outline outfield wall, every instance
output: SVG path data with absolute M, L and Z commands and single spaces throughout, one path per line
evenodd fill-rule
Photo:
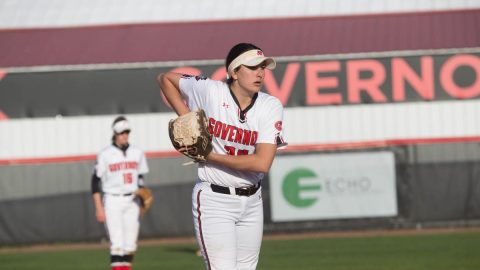
M 307 218 L 301 220 L 276 222 L 272 220 L 271 187 L 273 181 L 283 181 L 283 179 L 272 179 L 269 174 L 264 182 L 262 191 L 265 209 L 265 233 L 282 232 L 295 232 L 309 230 L 325 230 L 323 231 L 411 228 L 440 223 L 444 226 L 452 226 L 476 224 L 480 221 L 480 186 L 478 182 L 480 170 L 480 151 L 478 143 L 453 143 L 390 147 L 349 151 L 339 151 L 343 153 L 359 153 L 385 151 L 393 153 L 395 158 L 396 201 L 398 205 L 398 214 L 393 216 L 319 219 Z M 99 241 L 106 237 L 103 226 L 95 221 L 94 209 L 89 189 L 89 177 L 94 162 L 89 160 L 84 162 L 5 166 L 0 167 L 1 191 L 7 189 L 12 195 L 7 199 L 3 193 L 0 203 L 0 244 L 15 244 L 81 241 Z M 148 162 L 152 170 L 147 179 L 154 192 L 155 200 L 152 210 L 144 217 L 141 230 L 141 238 L 183 236 L 193 236 L 190 203 L 191 192 L 196 173 L 194 166 L 184 167 L 179 165 L 186 160 L 182 157 L 170 157 L 168 158 L 149 158 Z M 281 154 L 280 157 L 295 155 L 299 158 L 316 154 L 331 155 L 339 152 L 329 152 L 289 153 Z
M 371 153 L 384 152 L 393 155 L 393 189 L 381 189 L 388 201 L 396 200 L 389 208 L 370 213 L 368 203 L 374 208 L 383 202 L 363 198 L 358 192 L 355 196 L 327 197 L 324 193 L 288 195 L 298 196 L 297 205 L 310 203 L 311 207 L 331 211 L 329 215 L 301 210 L 302 215 L 274 217 L 274 211 L 291 211 L 274 202 L 273 194 L 282 195 L 278 190 L 289 177 L 279 176 L 275 164 L 263 183 L 266 233 L 285 231 L 364 229 L 417 227 L 431 224 L 458 225 L 478 224 L 480 220 L 479 150 L 480 128 L 478 121 L 480 106 L 480 64 L 478 47 L 446 50 L 279 58 L 278 69 L 266 75 L 265 90 L 279 98 L 286 107 L 284 123 L 289 147 L 278 154 L 281 158 L 292 156 L 299 160 L 310 157 L 328 161 L 338 154 Z M 220 80 L 225 74 L 220 60 L 203 62 L 167 63 L 148 63 L 124 66 L 56 67 L 26 69 L 8 73 L 0 83 L 0 106 L 5 113 L 0 125 L 0 244 L 12 244 L 69 241 L 95 241 L 105 237 L 103 226 L 96 223 L 90 191 L 90 179 L 96 152 L 109 143 L 111 135 L 110 124 L 117 114 L 125 114 L 132 123 L 131 141 L 146 151 L 151 170 L 147 177 L 147 184 L 153 188 L 156 198 L 153 210 L 144 218 L 140 237 L 192 236 L 193 232 L 190 210 L 190 194 L 196 175 L 194 166 L 180 166 L 186 159 L 175 152 L 167 138 L 167 123 L 174 115 L 163 100 L 155 82 L 155 74 L 184 66 L 180 71 L 207 75 Z M 323 168 L 325 163 L 310 161 L 307 170 L 319 190 L 327 190 L 332 181 L 322 176 L 322 172 L 333 174 L 335 179 L 344 179 L 341 173 L 350 172 L 350 177 L 358 172 L 382 181 L 375 168 L 349 166 L 339 167 L 338 172 Z M 325 200 L 333 205 L 329 208 L 322 208 Z M 345 187 L 345 182 L 337 182 L 337 187 Z M 352 209 L 364 204 L 364 210 Z

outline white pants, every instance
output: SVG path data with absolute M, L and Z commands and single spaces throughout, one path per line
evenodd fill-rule
M 105 194 L 104 199 L 104 204 L 106 219 L 106 225 L 111 244 L 110 249 L 110 255 L 126 255 L 135 252 L 137 248 L 137 242 L 140 224 L 139 220 L 140 208 L 138 202 L 134 200 L 134 195 L 124 196 L 117 196 Z
M 203 257 L 205 261 L 206 269 L 211 270 L 238 270 L 255 269 L 258 262 L 263 233 L 263 204 L 261 196 L 261 188 L 254 194 L 250 196 L 242 196 L 218 193 L 212 191 L 209 183 L 203 182 L 197 182 L 192 193 L 192 209 L 197 242 L 202 252 Z

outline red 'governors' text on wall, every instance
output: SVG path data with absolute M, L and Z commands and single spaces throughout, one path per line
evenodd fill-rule
M 314 60 L 279 62 L 276 69 L 272 71 L 267 70 L 265 80 L 265 91 L 277 97 L 285 106 L 305 106 L 342 105 L 368 103 L 385 103 L 415 101 L 449 100 L 454 99 L 474 99 L 480 97 L 480 59 L 479 54 L 453 54 L 446 55 L 391 57 L 363 59 L 328 60 L 318 61 Z M 214 69 L 207 67 L 186 67 L 173 69 L 178 72 L 185 72 L 196 75 L 209 73 L 212 79 L 223 80 L 226 76 L 224 67 L 218 67 Z

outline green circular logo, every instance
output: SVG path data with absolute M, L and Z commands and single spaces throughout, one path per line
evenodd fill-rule
M 296 207 L 306 207 L 310 206 L 318 200 L 315 198 L 302 198 L 301 193 L 304 191 L 320 191 L 322 188 L 320 184 L 316 183 L 306 183 L 309 179 L 313 180 L 317 178 L 316 174 L 311 170 L 304 168 L 299 168 L 292 171 L 286 175 L 283 182 L 282 187 L 283 194 L 286 200 L 292 205 Z M 303 180 L 301 184 L 300 182 L 301 178 Z

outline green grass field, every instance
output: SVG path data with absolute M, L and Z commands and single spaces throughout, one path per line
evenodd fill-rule
M 257 269 L 294 270 L 320 269 L 337 270 L 469 270 L 480 270 L 480 232 L 455 232 L 453 233 L 404 235 L 334 237 L 312 237 L 305 239 L 277 240 L 264 240 L 262 248 L 260 261 Z M 85 248 L 49 251 L 0 251 L 0 270 L 49 270 L 58 269 L 81 270 L 109 269 L 108 262 L 108 250 L 96 248 L 89 249 Z M 140 246 L 135 259 L 134 270 L 155 270 L 166 269 L 171 270 L 204 269 L 202 259 L 194 255 L 196 246 L 193 242 L 185 244 L 164 244 Z

